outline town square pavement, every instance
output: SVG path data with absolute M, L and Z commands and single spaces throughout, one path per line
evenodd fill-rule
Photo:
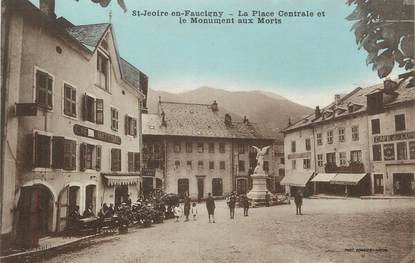
M 131 228 L 128 234 L 102 237 L 94 240 L 87 247 L 81 248 L 44 260 L 43 262 L 88 262 L 112 263 L 121 262 L 132 263 L 141 262 L 296 262 L 415 262 L 415 200 L 376 200 L 344 199 L 330 200 L 304 199 L 303 216 L 296 216 L 294 204 L 250 209 L 248 217 L 243 217 L 243 209 L 237 209 L 235 219 L 231 220 L 228 215 L 228 210 L 224 201 L 217 201 L 216 224 L 208 223 L 204 202 L 199 205 L 199 213 L 197 221 L 181 222 L 176 223 L 172 220 L 167 220 L 162 224 L 158 224 L 148 228 Z

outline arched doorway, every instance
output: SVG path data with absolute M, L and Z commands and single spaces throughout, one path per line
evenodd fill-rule
M 18 209 L 19 213 L 17 231 L 17 239 L 20 244 L 25 247 L 37 247 L 39 238 L 47 235 L 52 232 L 53 226 L 53 218 L 54 200 L 52 192 L 44 185 L 40 184 L 36 184 L 31 186 L 22 187 L 18 205 Z
M 85 209 L 91 207 L 95 215 L 96 213 L 96 186 L 94 185 L 87 185 L 85 191 Z M 127 192 L 128 194 L 128 190 L 127 188 Z

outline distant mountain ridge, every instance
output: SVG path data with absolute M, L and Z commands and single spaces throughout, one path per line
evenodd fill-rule
M 162 101 L 166 101 L 192 103 L 209 104 L 216 100 L 221 110 L 228 112 L 233 116 L 238 115 L 241 117 L 246 116 L 252 122 L 264 124 L 274 131 L 277 132 L 286 127 L 288 123 L 289 117 L 293 121 L 297 120 L 312 112 L 311 108 L 298 104 L 272 92 L 256 90 L 250 91 L 229 91 L 222 89 L 207 87 L 201 87 L 193 90 L 174 93 L 163 91 L 149 89 L 147 101 L 149 113 L 157 113 L 157 106 L 160 96 Z

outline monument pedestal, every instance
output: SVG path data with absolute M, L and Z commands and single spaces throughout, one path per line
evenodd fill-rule
M 265 198 L 266 192 L 268 192 L 270 199 L 270 205 L 272 204 L 273 200 L 275 197 L 267 188 L 267 178 L 269 177 L 264 174 L 253 174 L 252 176 L 251 174 L 252 182 L 252 187 L 251 191 L 247 194 L 247 197 L 254 202 L 254 206 L 261 205 L 265 205 Z

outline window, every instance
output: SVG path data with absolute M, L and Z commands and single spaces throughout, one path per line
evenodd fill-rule
M 188 153 L 192 153 L 192 147 L 193 149 L 192 144 L 191 142 L 190 142 L 186 142 L 186 152 Z
M 121 171 L 121 149 L 112 148 L 111 151 L 111 171 Z
M 356 162 L 361 163 L 362 161 L 362 151 L 358 150 L 360 151 L 352 151 L 350 152 L 351 162 Z
M 140 154 L 136 152 L 128 152 L 128 172 L 135 172 L 140 170 Z
M 415 141 L 410 141 L 409 144 L 409 157 L 411 160 L 415 159 Z
M 323 167 L 323 154 L 318 154 L 317 157 L 317 163 L 318 167 Z
M 340 152 L 339 154 L 339 158 L 340 166 L 347 166 L 347 153 L 345 152 Z
M 225 170 L 225 161 L 220 161 L 220 168 L 221 170 Z
M 398 131 L 402 131 L 406 129 L 405 120 L 405 115 L 403 114 L 398 114 L 400 115 L 395 115 L 395 130 Z
M 245 145 L 243 144 L 238 144 L 238 153 L 240 154 L 244 154 L 245 152 Z
M 397 160 L 407 160 L 407 142 L 398 142 L 397 145 Z
M 311 163 L 310 159 L 303 159 L 303 168 L 305 169 L 309 169 L 311 167 Z
M 99 145 L 97 145 L 96 148 L 96 162 L 95 166 L 97 171 L 100 171 L 101 169 L 102 152 L 102 147 Z
M 317 145 L 322 145 L 323 143 L 322 137 L 322 133 L 317 133 Z
M 327 163 L 332 164 L 334 164 L 335 166 L 336 162 L 336 157 L 335 153 L 327 153 L 326 155 L 326 159 Z
M 384 144 L 383 146 L 383 150 L 384 160 L 387 161 L 391 160 L 395 160 L 395 153 L 394 144 L 392 143 L 388 144 Z
M 204 165 L 204 162 L 202 161 L 198 161 L 198 167 L 199 169 L 203 169 Z
M 46 73 L 39 70 L 37 70 L 36 73 L 36 103 L 39 107 L 47 109 L 52 109 L 53 107 L 53 77 Z
M 85 94 L 83 101 L 83 120 L 93 122 L 99 124 L 103 124 L 104 122 L 104 116 L 103 111 L 104 107 L 102 99 L 96 99 L 90 96 Z
M 126 135 L 137 136 L 137 121 L 136 119 L 131 117 L 131 116 L 126 115 L 125 118 L 125 133 Z
M 103 124 L 104 122 L 104 110 L 103 99 L 97 99 L 95 100 L 96 108 L 96 124 Z
M 245 161 L 241 160 L 239 160 L 238 165 L 238 169 L 239 171 L 244 172 L 245 170 Z
M 380 132 L 380 120 L 378 119 L 372 119 L 371 122 L 372 134 L 379 134 Z
M 263 169 L 265 172 L 269 172 L 269 162 L 268 161 L 264 161 L 263 165 Z
M 52 140 L 52 167 L 56 169 L 75 170 L 76 168 L 76 141 L 63 139 L 65 137 L 60 137 L 54 136 Z
M 291 141 L 291 152 L 296 152 L 296 142 L 295 141 Z
M 51 143 L 51 137 L 46 135 L 43 135 L 36 133 L 34 139 L 35 140 L 34 145 L 35 145 L 34 149 L 35 153 L 34 154 L 34 167 L 46 168 L 50 168 Z
M 215 148 L 214 145 L 215 147 L 214 143 L 209 143 L 208 145 L 208 149 L 209 153 L 214 153 Z
M 115 131 L 118 131 L 118 127 L 119 121 L 118 117 L 119 115 L 118 110 L 114 108 L 111 108 L 111 129 Z
M 187 168 L 192 169 L 192 161 L 188 161 L 186 162 Z
M 209 169 L 214 169 L 214 161 L 209 161 Z
M 345 128 L 340 128 L 338 129 L 339 137 L 339 142 L 344 142 L 345 140 Z
M 280 168 L 278 171 L 278 175 L 281 176 L 285 176 L 285 169 Z
M 352 129 L 352 140 L 354 141 L 358 141 L 359 139 L 359 127 L 357 126 L 353 126 Z
M 372 146 L 373 158 L 374 161 L 381 161 L 382 159 L 381 145 L 379 144 L 377 144 Z
M 176 160 L 174 164 L 176 169 L 178 169 L 180 166 L 180 161 L 178 160 Z
M 285 160 L 282 156 L 282 158 L 280 158 L 280 162 L 281 164 L 285 164 Z
M 64 114 L 72 117 L 76 117 L 76 89 L 65 83 L 64 86 Z
M 202 143 L 197 143 L 197 149 L 198 153 L 203 153 L 204 151 L 204 144 Z
M 81 143 L 80 148 L 80 170 L 83 171 L 87 169 L 93 169 L 97 170 L 101 168 L 101 150 L 100 146 L 98 151 L 97 149 L 98 147 L 94 145 L 83 143 Z M 99 164 L 97 163 L 99 160 Z
M 310 151 L 311 149 L 311 141 L 308 137 L 305 141 L 305 145 L 306 151 Z
M 225 143 L 219 143 L 219 152 L 221 153 L 225 153 Z
M 292 160 L 292 170 L 296 170 L 296 160 Z
M 333 131 L 331 130 L 327 132 L 327 142 L 328 144 L 332 144 L 333 142 Z
M 109 90 L 109 77 L 108 79 L 109 73 L 109 62 L 108 58 L 103 55 L 102 53 L 98 52 L 97 55 L 97 75 L 98 73 L 97 85 L 101 88 L 105 90 Z
M 175 153 L 180 153 L 181 149 L 181 145 L 180 142 L 174 142 L 173 149 Z

